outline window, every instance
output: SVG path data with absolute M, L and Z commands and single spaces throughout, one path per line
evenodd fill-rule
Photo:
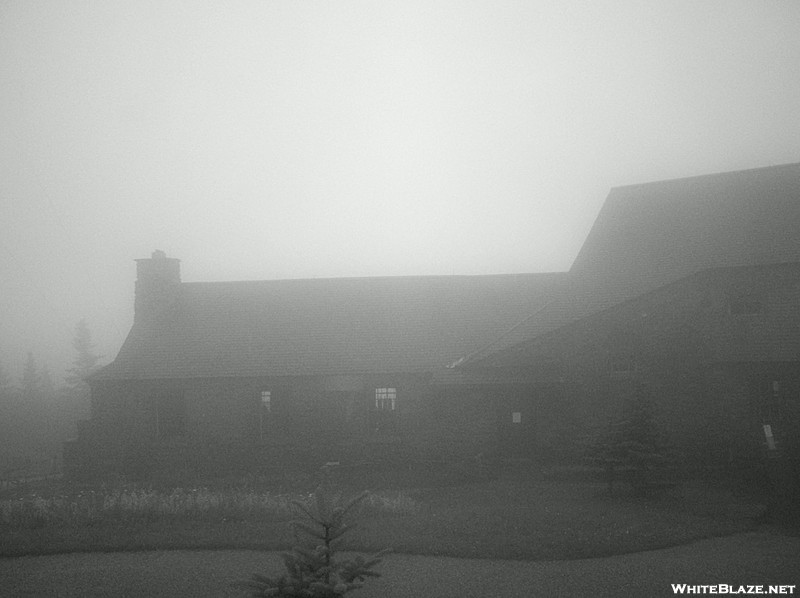
M 376 388 L 375 393 L 375 409 L 379 411 L 394 411 L 396 408 L 396 397 L 397 395 L 396 388 L 388 387 L 384 387 L 382 388 Z
M 371 427 L 377 435 L 385 437 L 392 437 L 396 436 L 398 432 L 397 391 L 396 387 L 377 387 L 375 391 L 374 407 L 371 411 L 370 417 Z
M 512 412 L 512 423 L 515 424 L 520 424 L 522 421 L 522 416 L 521 412 Z
M 267 390 L 263 390 L 261 393 L 261 400 L 262 412 L 271 413 L 271 391 Z

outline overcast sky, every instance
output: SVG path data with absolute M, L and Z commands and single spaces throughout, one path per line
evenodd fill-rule
M 184 281 L 392 275 L 509 273 L 568 270 L 611 186 L 800 161 L 800 3 L 795 0 L 467 1 L 168 1 L 2 1 L 0 10 L 0 358 L 8 373 L 18 378 L 27 350 L 59 376 L 72 360 L 71 333 L 79 318 L 86 318 L 106 363 L 114 357 L 132 321 L 134 261 L 160 249 L 181 260 Z

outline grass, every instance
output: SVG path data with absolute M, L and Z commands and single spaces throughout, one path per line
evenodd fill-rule
M 342 549 L 372 552 L 387 547 L 403 553 L 503 559 L 575 559 L 649 550 L 752 529 L 760 505 L 736 497 L 732 493 L 699 485 L 687 486 L 657 500 L 644 501 L 623 495 L 609 496 L 604 484 L 581 480 L 563 481 L 534 480 L 529 475 L 508 473 L 495 480 L 465 482 L 434 475 L 414 488 L 409 478 L 392 485 L 393 476 L 354 476 L 340 481 L 354 493 L 365 480 L 373 487 L 359 517 L 359 527 L 349 535 Z M 83 551 L 108 551 L 185 548 L 198 549 L 214 548 L 285 549 L 295 543 L 288 522 L 293 518 L 290 505 L 292 499 L 308 500 L 309 483 L 295 483 L 293 487 L 269 489 L 251 483 L 218 487 L 160 488 L 132 486 L 77 488 L 48 485 L 34 494 L 0 497 L 0 556 Z

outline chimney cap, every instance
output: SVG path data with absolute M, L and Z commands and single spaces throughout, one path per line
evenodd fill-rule
M 134 261 L 140 264 L 152 264 L 153 267 L 166 267 L 166 264 L 173 263 L 179 263 L 180 259 L 167 257 L 166 253 L 162 250 L 154 250 L 149 258 L 136 258 Z

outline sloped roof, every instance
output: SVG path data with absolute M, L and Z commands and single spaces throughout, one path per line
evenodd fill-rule
M 158 326 L 136 321 L 115 361 L 95 375 L 93 380 L 235 376 L 266 376 L 428 371 L 443 367 L 507 330 L 545 303 L 563 280 L 564 273 L 504 275 L 355 278 L 203 283 L 180 283 L 175 317 Z
M 795 261 L 800 255 L 800 164 L 785 165 L 619 187 L 611 191 L 570 270 L 572 274 L 599 276 L 613 280 L 634 279 L 644 286 L 654 288 L 695 271 L 709 268 Z
M 559 295 L 511 331 L 469 356 L 462 363 L 473 363 L 516 344 L 549 332 L 571 322 L 704 269 L 800 261 L 800 163 L 627 186 L 612 189 L 571 269 Z
M 616 330 L 627 330 L 626 335 L 635 334 L 657 342 L 659 337 L 679 329 L 690 332 L 702 343 L 704 359 L 717 362 L 797 361 L 800 357 L 800 261 L 787 263 L 713 268 L 700 271 L 658 288 L 571 322 L 563 326 L 488 356 L 480 362 L 481 367 L 521 368 L 558 354 L 558 346 L 580 346 L 591 340 L 606 336 Z M 731 301 L 743 298 L 757 301 L 763 310 L 753 314 L 739 315 L 730 312 Z

